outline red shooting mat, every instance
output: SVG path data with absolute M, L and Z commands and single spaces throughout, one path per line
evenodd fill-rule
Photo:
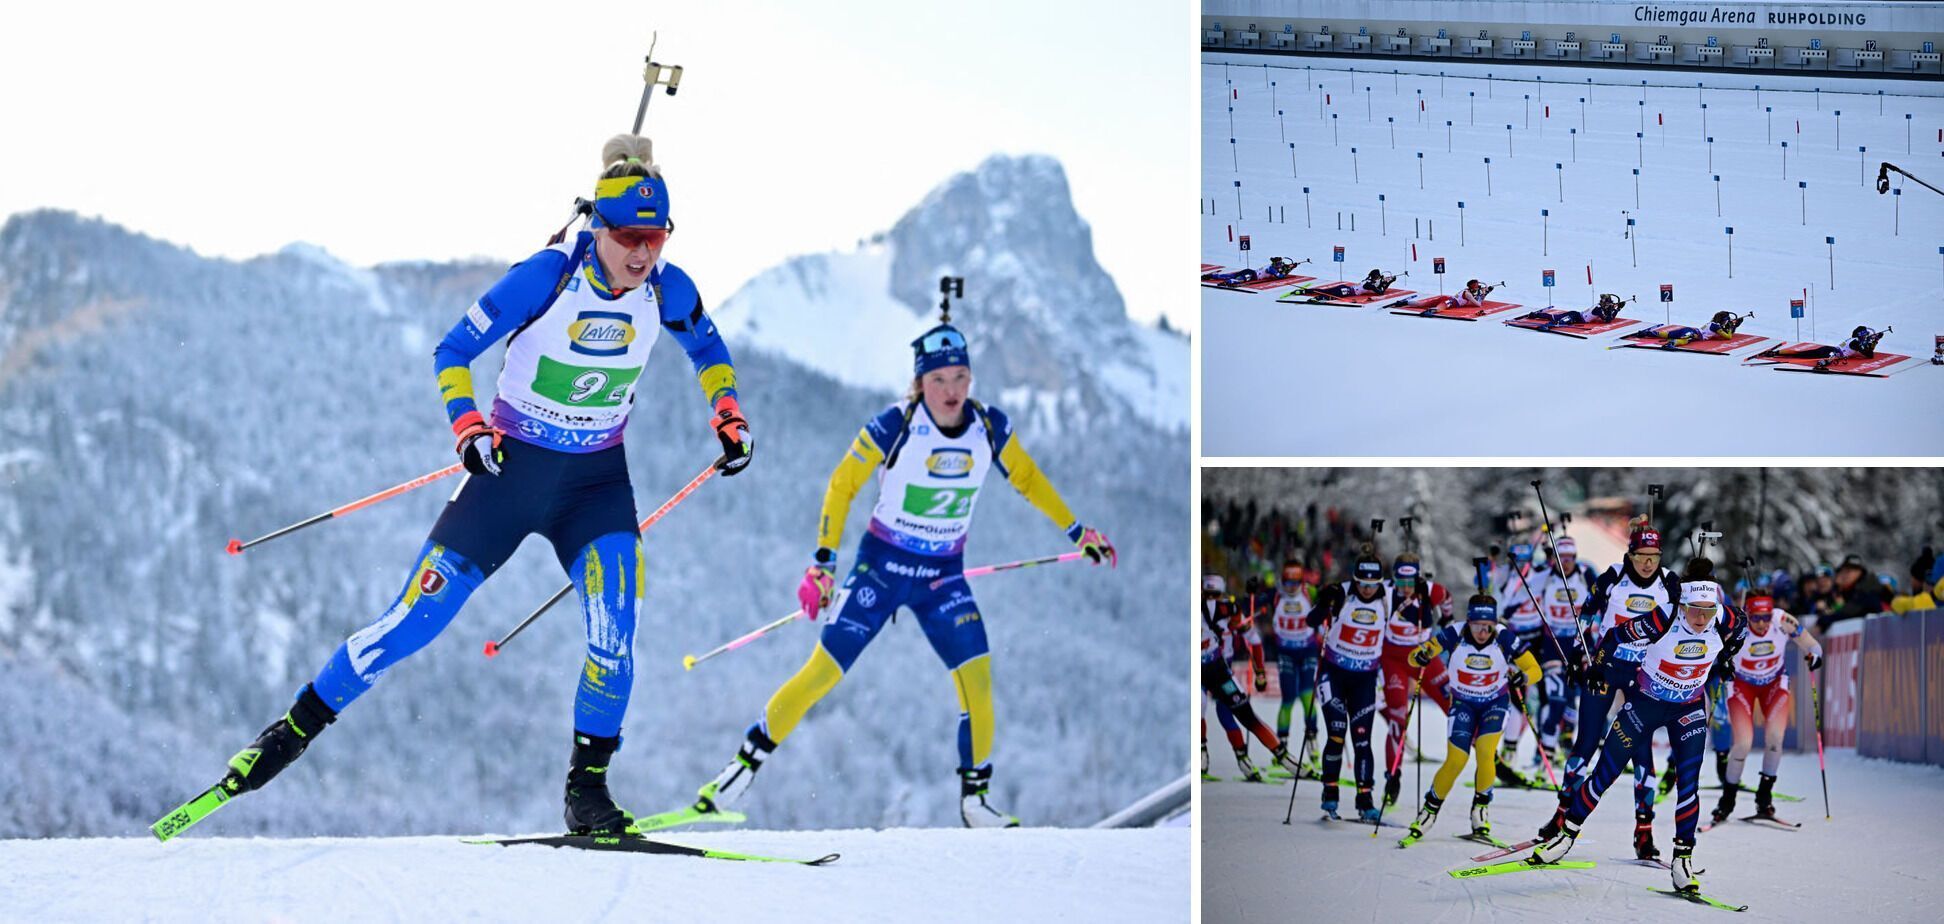
M 1680 352 L 1719 355 L 1726 355 L 1736 350 L 1769 339 L 1764 337 L 1747 334 L 1737 334 L 1727 340 L 1713 339 L 1704 339 L 1677 346 L 1652 336 L 1653 331 L 1672 330 L 1682 325 L 1655 325 L 1654 327 L 1624 335 L 1623 339 L 1631 342 L 1619 346 Z
M 1392 301 L 1416 294 L 1415 291 L 1394 289 L 1381 294 L 1360 293 L 1344 298 L 1332 298 L 1315 301 L 1314 304 L 1353 306 L 1361 306 L 1380 301 Z M 1291 292 L 1281 296 L 1279 300 L 1303 302 L 1312 297 L 1307 292 Z M 1337 281 L 1318 285 L 1312 285 L 1311 288 L 1325 288 L 1337 285 L 1348 284 L 1354 287 L 1360 286 L 1362 282 Z
M 1832 362 L 1828 367 L 1829 371 L 1862 374 L 1874 373 L 1911 358 L 1907 355 L 1879 352 L 1873 358 L 1855 355 Z M 1805 349 L 1829 346 L 1812 342 L 1784 343 L 1746 358 L 1744 362 L 1759 361 L 1785 364 L 1812 368 L 1821 360 L 1817 357 L 1795 357 L 1775 354 Z
M 1566 334 L 1582 338 L 1611 332 L 1641 322 L 1635 319 L 1617 317 L 1611 321 L 1597 324 L 1559 325 L 1552 328 L 1550 332 Z M 1527 329 L 1538 330 L 1544 322 L 1538 319 L 1526 318 L 1516 318 L 1502 322 L 1506 325 Z M 1555 313 L 1561 313 L 1565 309 L 1558 309 Z
M 1428 313 L 1422 309 L 1415 309 L 1410 304 L 1391 312 L 1403 316 L 1475 321 L 1485 317 L 1523 307 L 1518 304 L 1493 301 L 1488 299 L 1480 306 L 1455 306 L 1443 307 Z

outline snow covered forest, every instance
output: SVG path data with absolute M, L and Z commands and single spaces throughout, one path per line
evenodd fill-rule
M 1214 547 L 1241 548 L 1277 510 L 1292 523 L 1335 508 L 1351 538 L 1368 534 L 1371 518 L 1387 518 L 1379 549 L 1388 556 L 1403 550 L 1399 517 L 1411 516 L 1430 571 L 1461 587 L 1469 585 L 1470 559 L 1515 535 L 1504 527 L 1509 513 L 1525 513 L 1519 537 L 1535 538 L 1543 520 L 1531 481 L 1541 480 L 1555 528 L 1565 527 L 1560 513 L 1574 512 L 1583 530 L 1592 511 L 1612 516 L 1646 512 L 1648 485 L 1664 484 L 1664 500 L 1657 502 L 1653 520 L 1667 538 L 1670 561 L 1686 561 L 1690 548 L 1686 538 L 1705 522 L 1724 535 L 1711 556 L 1731 579 L 1741 577 L 1740 562 L 1753 558 L 1758 569 L 1799 572 L 1856 555 L 1870 572 L 1901 576 L 1922 547 L 1944 537 L 1944 471 L 1936 468 L 1511 468 L 1212 468 L 1205 471 L 1203 521 Z M 1602 568 L 1615 562 L 1588 558 L 1589 563 Z M 1355 550 L 1338 541 L 1336 556 Z M 1305 532 L 1327 532 L 1304 524 Z
M 220 776 L 225 760 L 282 711 L 340 640 L 384 611 L 454 484 L 444 482 L 232 558 L 222 548 L 452 462 L 451 441 L 432 374 L 431 347 L 502 270 L 501 263 L 348 265 L 307 244 L 237 263 L 66 212 L 15 214 L 0 230 L 0 837 L 131 834 Z M 684 675 L 679 661 L 792 609 L 828 473 L 861 424 L 909 381 L 908 341 L 932 322 L 939 274 L 966 277 L 966 299 L 953 318 L 971 338 L 977 397 L 1013 411 L 1026 445 L 1085 522 L 1105 529 L 1122 553 L 1118 570 L 1071 565 L 993 576 L 975 584 L 992 640 L 998 725 L 993 800 L 1032 824 L 1087 825 L 1181 773 L 1182 610 L 1191 565 L 1181 535 L 1190 489 L 1186 337 L 1129 322 L 1054 161 L 1000 157 L 948 182 L 885 234 L 853 253 L 804 256 L 760 275 L 728 300 L 697 280 L 734 353 L 758 451 L 746 474 L 712 480 L 645 537 L 650 573 L 626 743 L 614 766 L 616 797 L 638 812 L 682 805 L 732 754 L 769 694 L 809 653 L 815 629 L 800 624 Z M 491 662 L 479 653 L 563 583 L 550 551 L 536 539 L 480 591 L 441 639 L 390 673 L 274 785 L 208 820 L 196 834 L 389 835 L 557 828 L 583 642 L 575 604 L 559 605 Z M 755 827 L 956 825 L 956 704 L 950 683 L 917 629 L 901 619 L 778 753 L 746 806 Z M 627 444 L 640 512 L 645 515 L 717 454 L 689 364 L 665 337 L 645 374 Z M 1067 539 L 995 478 L 966 552 L 968 565 L 1068 551 Z M 482 403 L 500 363 L 498 348 L 474 366 Z M 840 556 L 846 568 L 870 504 L 859 501 Z

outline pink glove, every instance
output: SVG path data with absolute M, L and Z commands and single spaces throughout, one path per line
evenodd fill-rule
M 1076 527 L 1079 531 L 1079 535 L 1072 538 L 1076 545 L 1095 564 L 1106 562 L 1112 567 L 1117 565 L 1117 552 L 1104 534 L 1098 530 L 1090 527 Z
M 804 618 L 815 621 L 820 611 L 829 605 L 834 591 L 834 573 L 832 569 L 819 565 L 812 565 L 807 568 L 797 590 L 797 595 Z

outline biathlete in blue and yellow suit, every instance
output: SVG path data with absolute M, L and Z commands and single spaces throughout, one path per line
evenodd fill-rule
M 794 731 L 808 710 L 835 687 L 899 608 L 908 609 L 951 674 L 961 710 L 958 737 L 962 820 L 970 827 L 1014 826 L 1019 822 L 986 804 L 994 729 L 987 633 L 970 587 L 962 577 L 962 552 L 979 492 L 994 469 L 1095 562 L 1116 562 L 1116 551 L 1100 531 L 1080 525 L 1021 444 L 1003 411 L 972 401 L 968 347 L 960 331 L 942 323 L 915 340 L 915 380 L 907 400 L 890 406 L 864 426 L 832 474 L 822 505 L 817 550 L 796 591 L 806 619 L 836 606 L 807 662 L 776 690 L 736 756 L 714 780 L 700 788 L 695 810 L 705 816 L 738 802 L 770 753 Z M 860 539 L 853 567 L 833 601 L 836 552 L 852 502 L 874 472 L 879 472 L 879 489 L 867 533 Z
M 1475 789 L 1471 811 L 1472 837 L 1486 840 L 1490 836 L 1489 813 L 1498 747 L 1508 704 L 1524 709 L 1527 686 L 1538 681 L 1541 673 L 1537 660 L 1516 632 L 1498 623 L 1499 603 L 1490 594 L 1475 594 L 1468 602 L 1465 627 L 1447 625 L 1411 653 L 1410 666 L 1421 668 L 1448 651 L 1447 691 L 1450 701 L 1446 760 L 1436 773 L 1407 839 L 1414 842 L 1430 827 L 1472 751 L 1476 753 Z
M 623 134 L 606 142 L 594 206 L 593 228 L 520 262 L 470 307 L 434 351 L 437 380 L 467 474 L 430 533 L 398 598 L 375 622 L 351 635 L 297 696 L 294 706 L 235 758 L 224 784 L 232 793 L 260 788 L 299 755 L 319 732 L 391 667 L 426 645 L 452 621 L 470 595 L 508 559 L 527 535 L 546 537 L 581 597 L 587 649 L 575 703 L 574 749 L 566 790 L 566 824 L 576 833 L 620 831 L 631 819 L 609 797 L 605 770 L 620 741 L 633 680 L 632 649 L 645 572 L 622 436 L 650 348 L 664 329 L 685 350 L 698 375 L 724 454 L 717 467 L 727 476 L 747 466 L 753 445 L 739 407 L 731 358 L 688 275 L 660 257 L 670 232 L 668 191 L 645 138 Z M 477 408 L 468 365 L 501 338 L 510 338 L 489 421 Z

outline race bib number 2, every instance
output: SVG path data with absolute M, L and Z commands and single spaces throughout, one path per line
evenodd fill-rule
M 908 484 L 902 510 L 908 514 L 923 518 L 946 519 L 962 518 L 969 515 L 977 489 L 968 487 L 935 488 Z

